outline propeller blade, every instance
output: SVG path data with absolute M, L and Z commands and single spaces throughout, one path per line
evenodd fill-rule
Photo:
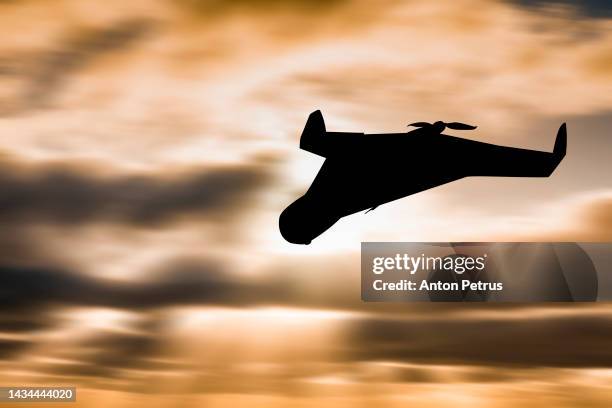
M 432 124 L 425 122 L 416 122 L 408 125 L 410 128 L 410 126 L 415 127 L 422 127 L 429 126 Z
M 472 130 L 477 128 L 477 126 L 474 126 L 462 123 L 456 122 L 452 122 L 450 123 L 446 123 L 446 127 L 457 130 Z

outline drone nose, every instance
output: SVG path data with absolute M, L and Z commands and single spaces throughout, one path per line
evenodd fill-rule
M 319 206 L 314 205 L 303 197 L 301 197 L 293 203 L 288 206 L 281 214 L 279 218 L 279 226 L 280 232 L 284 239 L 290 243 L 297 244 L 308 245 L 313 240 L 339 220 L 339 217 L 333 216 L 328 214 Z
M 279 218 L 279 227 L 281 234 L 285 240 L 291 243 L 296 244 L 308 245 L 316 235 L 311 232 L 312 224 L 310 220 L 312 216 L 312 212 L 308 205 L 307 201 L 303 196 L 284 209 Z

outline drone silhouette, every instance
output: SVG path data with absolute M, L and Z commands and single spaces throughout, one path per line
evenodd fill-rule
M 502 146 L 460 138 L 443 134 L 444 129 L 471 130 L 477 127 L 457 122 L 416 122 L 407 126 L 417 128 L 405 133 L 373 134 L 342 132 L 327 132 L 321 111 L 317 110 L 310 114 L 300 139 L 300 148 L 326 159 L 307 192 L 287 207 L 281 214 L 279 220 L 280 232 L 286 241 L 296 244 L 308 244 L 343 217 L 365 210 L 370 211 L 383 204 L 469 176 L 514 177 L 549 177 L 565 156 L 567 141 L 566 124 L 562 124 L 558 131 L 553 152 L 547 152 Z

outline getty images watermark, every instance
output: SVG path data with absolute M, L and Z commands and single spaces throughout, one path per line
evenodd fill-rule
M 361 262 L 362 300 L 367 301 L 502 301 L 506 302 L 547 301 L 591 301 L 612 299 L 612 272 L 609 260 L 612 255 L 612 245 L 605 243 L 428 243 L 391 243 L 370 242 L 361 244 Z
M 372 264 L 372 270 L 374 274 L 380 275 L 387 271 L 404 271 L 412 275 L 420 271 L 429 271 L 433 270 L 446 271 L 451 271 L 458 275 L 474 271 L 481 272 L 485 269 L 487 254 L 479 257 L 463 256 L 426 256 L 422 254 L 416 257 L 404 253 L 403 255 L 397 254 L 393 257 L 374 257 Z M 372 287 L 375 291 L 396 290 L 406 290 L 410 291 L 421 290 L 467 290 L 503 290 L 503 282 L 484 282 L 480 280 L 462 279 L 450 282 L 438 280 L 421 279 L 419 283 L 405 278 L 394 282 L 387 282 L 381 278 L 374 280 Z

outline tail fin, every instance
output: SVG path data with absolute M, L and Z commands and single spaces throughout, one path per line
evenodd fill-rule
M 326 151 L 323 138 L 326 132 L 326 129 L 323 116 L 320 110 L 316 110 L 310 114 L 303 131 L 300 140 L 300 148 L 302 149 L 321 156 L 326 157 Z

